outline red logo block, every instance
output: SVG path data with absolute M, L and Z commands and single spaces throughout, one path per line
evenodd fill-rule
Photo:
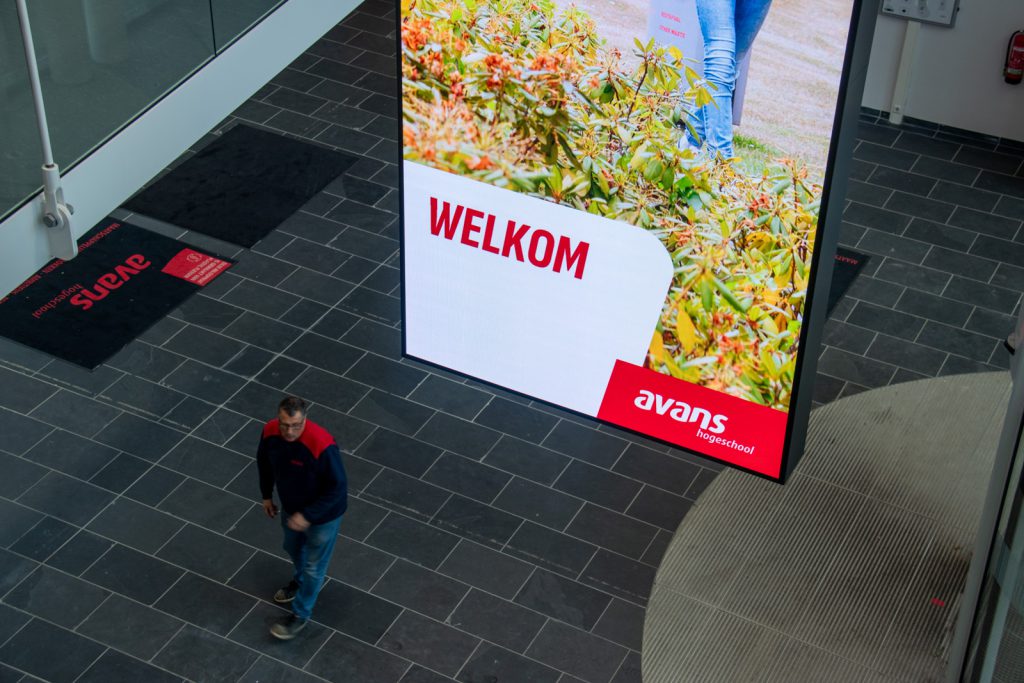
M 177 253 L 162 269 L 163 273 L 180 278 L 197 285 L 204 286 L 210 282 L 230 266 L 229 262 L 186 248 Z
M 775 478 L 780 477 L 787 421 L 786 413 L 621 361 L 616 362 L 598 414 L 600 419 L 646 434 L 718 460 Z

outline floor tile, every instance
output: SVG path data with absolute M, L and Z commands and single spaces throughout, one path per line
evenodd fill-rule
M 340 632 L 368 643 L 376 643 L 401 612 L 401 608 L 378 597 L 336 581 L 329 581 L 320 592 L 313 614 L 313 619 Z
M 626 650 L 605 640 L 558 622 L 550 621 L 543 629 L 526 654 L 547 664 L 585 680 L 606 681 L 611 679 L 626 655 Z
M 102 603 L 107 596 L 108 592 L 57 570 L 44 566 L 40 566 L 5 597 L 5 603 L 66 628 L 73 628 Z
M 478 639 L 420 615 L 407 611 L 402 613 L 380 641 L 381 648 L 398 654 L 426 667 L 443 674 L 453 676 L 458 672 L 480 642 Z
M 533 570 L 532 565 L 468 540 L 461 540 L 437 571 L 493 594 L 508 598 L 514 597 Z
M 125 496 L 152 506 L 158 505 L 165 497 L 185 480 L 185 476 L 159 466 L 153 466 L 148 470 L 124 492 Z
M 23 456 L 27 459 L 81 479 L 89 479 L 117 456 L 118 451 L 62 429 L 55 429 L 38 443 Z
M 278 640 L 270 635 L 270 626 L 291 614 L 287 606 L 261 603 L 255 606 L 235 627 L 228 635 L 229 639 L 289 665 L 300 668 L 304 667 L 330 636 L 334 632 L 315 621 L 309 622 L 299 637 L 289 642 Z
M 0 385 L 5 386 L 5 391 L 0 399 L 0 406 L 19 413 L 26 414 L 42 403 L 57 391 L 57 387 L 42 381 L 35 379 L 16 371 L 0 367 Z M 6 354 L 0 353 L 0 358 L 7 358 Z
M 641 650 L 644 624 L 645 609 L 638 605 L 618 599 L 613 599 L 606 610 L 592 630 L 595 635 L 601 636 L 638 652 Z
M 144 660 L 148 660 L 160 650 L 183 626 L 183 622 L 173 617 L 118 595 L 112 595 L 77 628 L 78 632 L 95 640 Z
M 158 425 L 153 422 L 137 416 L 125 413 L 121 415 L 96 435 L 96 440 L 112 447 L 135 455 L 151 462 L 156 461 L 182 439 L 183 433 Z
M 143 603 L 152 604 L 183 574 L 183 570 L 124 546 L 115 544 L 82 575 L 84 579 Z
M 416 389 L 410 396 L 411 399 L 445 412 L 468 420 L 476 416 L 491 398 L 487 393 L 435 375 L 429 375 Z
M 249 463 L 250 459 L 231 450 L 191 437 L 187 437 L 159 461 L 160 465 L 212 485 L 220 487 L 228 483 Z
M 244 384 L 244 380 L 236 376 L 206 365 L 191 360 L 187 361 L 167 376 L 163 381 L 165 385 L 190 395 L 212 403 L 219 404 L 224 402 Z
M 96 660 L 104 650 L 102 646 L 64 629 L 36 619 L 30 622 L 0 648 L 0 661 L 52 683 L 71 683 Z
M 159 505 L 160 509 L 198 525 L 219 532 L 226 532 L 245 513 L 253 508 L 257 496 L 258 482 L 252 482 L 254 493 L 251 500 L 246 500 L 238 496 L 187 477 L 174 489 L 165 496 Z M 262 508 L 258 511 L 263 514 Z
M 404 434 L 411 435 L 416 433 L 434 413 L 433 410 L 393 395 L 372 388 L 350 411 L 352 415 L 385 428 Z
M 52 427 L 39 420 L 24 416 L 9 410 L 0 408 L 0 450 L 16 455 L 25 453 L 51 431 Z
M 681 496 L 648 486 L 644 487 L 626 511 L 627 515 L 670 531 L 674 532 L 685 515 L 693 505 L 692 501 Z
M 234 681 L 241 677 L 258 659 L 258 654 L 213 634 L 191 626 L 187 626 L 174 637 L 153 661 L 153 663 L 197 683 L 221 683 L 225 681 Z
M 444 560 L 459 540 L 456 536 L 392 512 L 366 540 L 368 544 L 390 553 L 430 568 L 435 568 Z
M 492 504 L 496 507 L 542 525 L 562 530 L 577 513 L 583 505 L 583 501 L 545 486 L 515 477 L 508 484 Z
M 429 482 L 453 492 L 489 504 L 506 486 L 512 478 L 509 474 L 488 466 L 480 464 L 471 459 L 450 453 L 444 453 L 423 477 L 424 481 Z
M 249 611 L 255 603 L 252 597 L 192 573 L 188 572 L 155 603 L 154 607 L 199 627 L 225 636 Z
M 183 679 L 143 662 L 112 650 L 107 650 L 75 683 L 135 683 L 142 680 L 148 683 L 177 683 Z
M 0 496 L 10 499 L 15 499 L 41 479 L 46 474 L 48 470 L 27 460 L 0 451 L 0 466 L 6 474 L 0 481 Z
M 554 683 L 560 680 L 560 672 L 535 660 L 526 658 L 497 646 L 484 643 L 466 664 L 457 679 L 462 683 L 475 683 L 479 681 L 500 681 L 504 683 Z
M 90 483 L 115 493 L 120 493 L 133 484 L 150 468 L 151 464 L 137 457 L 125 453 L 121 453 L 112 459 L 98 472 L 88 479 Z
M 515 602 L 558 620 L 586 630 L 592 628 L 607 607 L 612 598 L 606 594 L 595 590 L 569 579 L 541 569 L 537 569 L 516 597 Z
M 167 561 L 217 581 L 226 582 L 255 552 L 252 548 L 191 524 L 187 524 L 161 548 L 157 556 Z
M 402 678 L 400 683 L 451 683 L 454 679 L 441 675 L 417 665 L 413 665 Z
M 409 666 L 407 661 L 382 650 L 339 633 L 335 633 L 308 665 L 307 670 L 330 680 L 355 681 L 362 683 L 397 683 Z
M 555 488 L 594 503 L 618 510 L 624 510 L 640 489 L 640 484 L 635 481 L 607 471 L 578 462 L 572 462 L 561 475 L 554 485 Z
M 87 525 L 88 530 L 125 545 L 150 554 L 154 553 L 162 546 L 184 525 L 181 520 L 126 498 L 118 498 Z
M 335 551 L 327 571 L 328 576 L 354 587 L 369 591 L 396 560 L 392 555 L 350 538 L 340 538 L 336 546 Z
M 480 459 L 491 449 L 501 436 L 500 432 L 442 413 L 435 413 L 416 434 L 418 438 L 445 449 L 476 460 Z
M 23 534 L 10 548 L 14 552 L 39 562 L 43 561 L 49 557 L 69 539 L 75 534 L 77 528 L 51 517 L 45 517 Z
M 449 491 L 391 470 L 385 469 L 376 476 L 370 485 L 365 488 L 363 494 L 366 499 L 383 506 L 392 508 L 425 521 L 432 517 L 452 495 Z
M 636 559 L 642 556 L 657 532 L 657 528 L 626 516 L 588 503 L 583 506 L 566 530 L 567 534 Z
M 37 407 L 32 413 L 33 417 L 54 425 L 59 425 L 72 432 L 88 437 L 92 436 L 120 414 L 120 410 L 105 403 L 62 389 Z M 123 383 L 146 382 L 126 374 L 106 391 L 112 391 Z M 181 398 L 179 397 L 166 407 L 169 408 Z M 127 396 L 128 399 L 138 398 L 134 396 Z M 101 398 L 107 398 L 101 393 Z
M 508 541 L 505 552 L 570 577 L 576 577 L 598 549 L 593 545 L 531 522 L 525 522 Z
M 540 630 L 547 618 L 543 615 L 473 588 L 446 623 L 488 641 L 517 652 L 523 652 Z
M 431 524 L 445 530 L 497 548 L 501 548 L 524 523 L 521 518 L 476 501 L 453 494 L 431 520 Z
M 441 449 L 386 429 L 379 429 L 357 449 L 357 454 L 361 457 L 397 470 L 413 477 L 421 477 L 442 453 Z
M 612 435 L 570 421 L 564 420 L 559 422 L 542 444 L 549 448 L 601 467 L 611 467 L 626 447 L 628 443 Z
M 80 575 L 111 547 L 113 542 L 82 529 L 61 547 L 47 560 L 47 564 L 61 570 L 74 575 Z
M 654 580 L 656 569 L 650 566 L 600 548 L 591 561 L 580 575 L 580 582 L 638 603 L 645 603 L 650 594 Z
M 475 419 L 477 423 L 492 428 L 533 443 L 539 443 L 544 440 L 558 422 L 557 418 L 532 408 L 500 398 L 494 398 Z
M 22 504 L 58 518 L 69 523 L 80 526 L 86 523 L 104 508 L 115 496 L 109 492 L 76 479 L 52 471 L 43 477 L 40 481 L 22 495 L 19 500 Z
M 263 656 L 256 662 L 237 683 L 319 683 L 322 680 L 295 668 Z
M 374 594 L 437 620 L 444 621 L 469 590 L 467 585 L 403 560 L 397 560 L 372 589 Z

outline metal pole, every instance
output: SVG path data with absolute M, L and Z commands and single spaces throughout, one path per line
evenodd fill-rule
M 26 0 L 16 0 L 19 22 L 23 40 L 26 62 L 33 99 L 43 157 L 42 173 L 44 186 L 43 197 L 43 222 L 49 228 L 47 235 L 51 253 L 55 257 L 67 260 L 77 255 L 78 247 L 71 230 L 71 216 L 74 208 L 64 201 L 59 168 L 55 163 L 49 133 L 34 44 Z
M 30 84 L 36 115 L 38 128 L 42 149 L 44 166 L 54 166 L 54 159 L 50 140 L 44 103 L 30 22 L 26 0 L 16 0 L 17 8 Z

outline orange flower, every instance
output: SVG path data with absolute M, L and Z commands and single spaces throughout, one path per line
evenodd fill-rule
M 471 170 L 487 170 L 493 168 L 494 164 L 489 157 L 490 156 L 485 155 L 481 157 L 471 157 L 467 163 L 467 167 Z

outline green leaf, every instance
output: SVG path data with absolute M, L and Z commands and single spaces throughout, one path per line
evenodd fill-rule
M 698 288 L 700 292 L 703 308 L 710 313 L 714 311 L 714 302 L 712 286 L 705 277 L 699 283 Z
M 717 278 L 713 277 L 712 279 L 715 286 L 726 301 L 739 313 L 746 313 L 747 308 L 736 298 L 732 291 L 728 288 L 726 284 Z

